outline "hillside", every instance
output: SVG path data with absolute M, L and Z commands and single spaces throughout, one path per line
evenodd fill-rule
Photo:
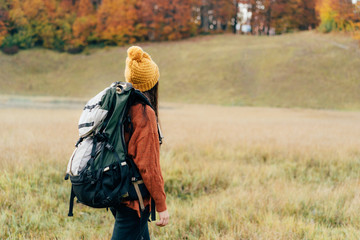
M 355 42 L 349 38 L 335 35 L 324 35 L 313 32 L 298 33 L 273 37 L 263 37 L 222 35 L 198 37 L 178 42 L 152 43 L 138 44 L 151 54 L 160 67 L 161 74 L 160 87 L 161 101 L 173 102 L 202 103 L 249 106 L 294 107 L 360 110 L 360 51 Z M 14 56 L 8 56 L 0 53 L 0 94 L 40 96 L 52 96 L 88 98 L 114 81 L 122 81 L 127 47 L 113 47 L 104 49 L 93 48 L 80 55 L 73 55 L 42 49 L 25 50 Z

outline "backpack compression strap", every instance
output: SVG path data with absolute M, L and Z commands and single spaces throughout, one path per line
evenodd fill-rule
M 154 199 L 151 197 L 151 220 L 154 221 L 156 220 L 155 203 Z
M 73 185 L 71 188 L 70 200 L 69 209 L 68 216 L 71 217 L 73 216 L 73 208 L 74 204 L 75 194 L 73 190 Z
M 140 180 L 132 183 L 134 186 L 136 193 L 138 197 L 141 211 L 142 213 L 145 209 L 145 208 L 141 192 L 139 186 L 139 184 L 143 184 L 144 183 L 143 180 Z

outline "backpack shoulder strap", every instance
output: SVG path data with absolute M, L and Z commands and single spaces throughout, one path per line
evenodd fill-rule
M 135 101 L 139 101 L 149 106 L 153 109 L 154 109 L 149 100 L 143 93 L 136 89 L 134 89 L 133 92 L 133 97 L 132 101 L 133 99 L 132 105 L 134 102 Z
M 148 98 L 141 92 L 139 90 L 133 89 L 132 98 L 129 100 L 131 101 L 129 105 L 131 105 L 130 106 L 134 104 L 134 102 L 139 101 L 149 106 L 154 110 L 155 110 L 153 106 L 151 104 Z M 159 143 L 161 146 L 162 142 L 163 138 L 164 138 L 158 120 L 157 121 L 157 126 L 159 139 Z

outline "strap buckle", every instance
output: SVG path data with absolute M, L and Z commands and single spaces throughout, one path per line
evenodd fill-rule
M 106 143 L 105 148 L 106 148 L 110 151 L 113 152 L 115 148 L 114 149 L 114 145 L 113 147 L 110 143 Z
M 161 124 L 157 123 L 158 130 L 159 140 L 160 146 L 163 142 L 163 139 L 164 137 L 161 130 L 160 125 Z
M 138 185 L 139 185 L 139 182 L 133 182 L 134 187 L 137 195 L 138 197 L 139 202 L 141 210 L 142 213 L 145 209 L 145 208 L 142 196 Z
M 80 137 L 75 145 L 75 147 L 79 147 L 77 146 L 82 142 L 84 138 L 82 137 Z

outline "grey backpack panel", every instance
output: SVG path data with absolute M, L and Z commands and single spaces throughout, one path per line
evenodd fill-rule
M 98 126 L 102 123 L 106 116 L 108 112 L 108 109 L 104 109 L 103 104 L 102 106 L 105 95 L 110 88 L 106 88 L 94 97 L 88 101 L 84 108 L 78 123 L 79 133 L 79 137 L 85 137 L 91 134 L 97 127 Z
M 86 166 L 91 157 L 91 155 L 93 144 L 93 137 L 89 136 L 79 143 L 77 148 L 74 151 L 69 161 L 67 169 L 67 173 L 71 176 L 78 176 L 79 174 Z M 99 153 L 102 144 L 101 143 L 97 143 L 96 150 L 96 154 Z

